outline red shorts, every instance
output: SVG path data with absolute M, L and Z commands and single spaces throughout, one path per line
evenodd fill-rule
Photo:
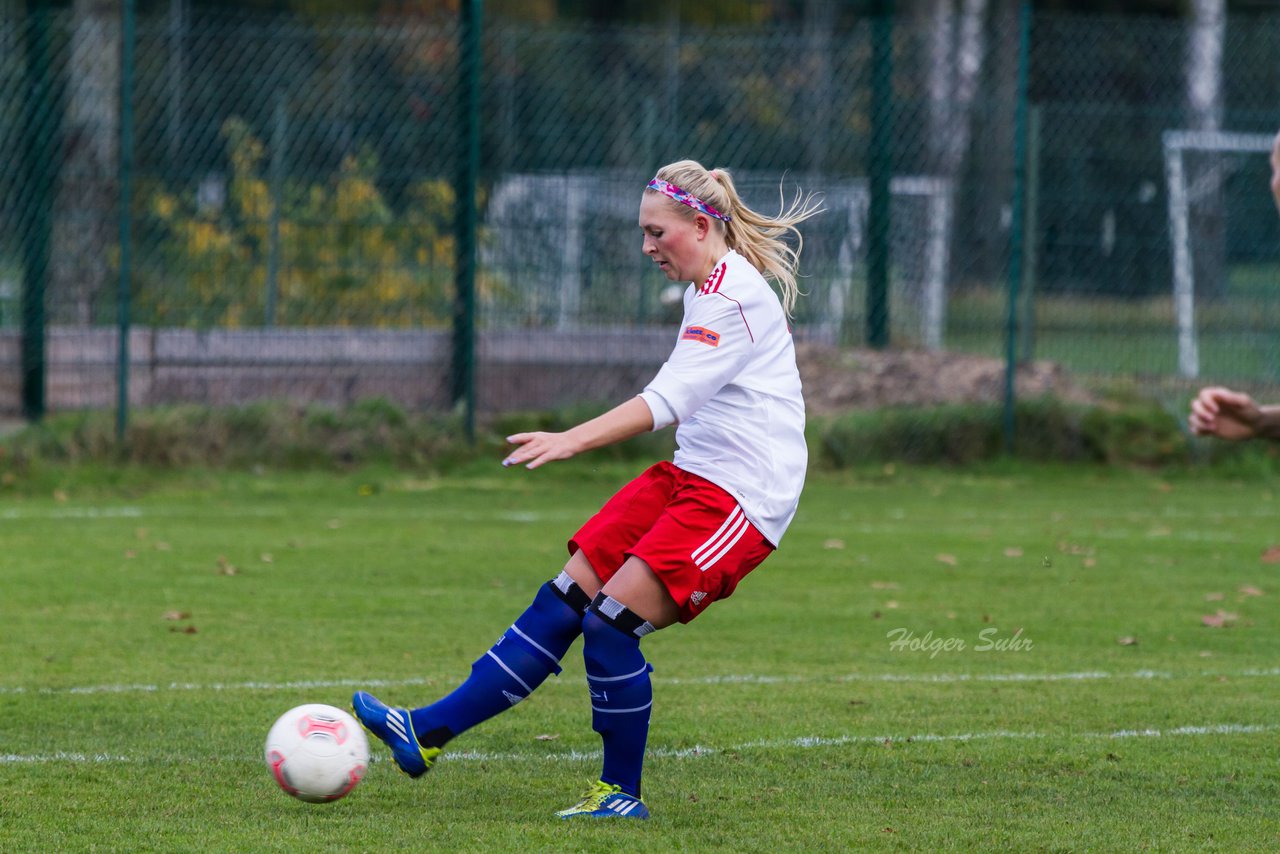
M 730 597 L 739 582 L 775 549 L 745 517 L 736 500 L 722 488 L 701 477 L 679 469 L 668 461 L 652 466 L 616 493 L 567 543 L 571 556 L 580 550 L 602 582 L 607 582 L 630 555 L 643 560 L 657 575 L 680 608 L 680 622 L 688 623 L 712 602 Z

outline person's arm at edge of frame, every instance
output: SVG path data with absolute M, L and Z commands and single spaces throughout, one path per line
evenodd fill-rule
M 1258 405 L 1248 393 L 1213 386 L 1202 389 L 1192 402 L 1189 425 L 1194 435 L 1213 436 L 1231 441 L 1247 440 L 1255 438 L 1280 439 L 1280 405 Z
M 506 438 L 508 442 L 520 446 L 503 460 L 504 467 L 524 463 L 527 469 L 534 469 L 548 462 L 570 458 L 579 453 L 623 441 L 654 429 L 655 423 L 654 413 L 643 397 L 637 396 L 600 415 L 560 433 L 536 432 L 517 433 Z
M 1265 405 L 1259 407 L 1261 416 L 1255 427 L 1256 435 L 1261 438 L 1280 440 L 1280 405 Z

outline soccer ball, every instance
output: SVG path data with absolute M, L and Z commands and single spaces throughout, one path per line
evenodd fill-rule
M 305 704 L 286 711 L 271 727 L 265 743 L 265 760 L 276 781 L 285 792 L 303 801 L 317 803 L 336 800 L 348 794 L 360 781 L 368 766 L 370 754 L 367 738 L 358 722 L 347 712 L 332 706 L 321 704 Z

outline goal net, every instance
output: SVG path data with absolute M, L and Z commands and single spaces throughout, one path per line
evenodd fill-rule
M 1224 205 L 1223 189 L 1228 178 L 1258 154 L 1270 152 L 1274 139 L 1273 135 L 1214 131 L 1167 130 L 1162 137 L 1168 196 L 1173 298 L 1178 349 L 1178 373 L 1185 378 L 1194 379 L 1200 375 L 1201 367 L 1200 343 L 1196 320 L 1196 252 L 1210 249 L 1200 243 L 1193 228 L 1198 218 L 1214 205 Z M 1266 196 L 1266 190 L 1260 186 L 1257 193 Z

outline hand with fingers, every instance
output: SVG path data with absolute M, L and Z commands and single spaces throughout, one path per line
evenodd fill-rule
M 1195 435 L 1214 436 L 1222 439 L 1237 441 L 1263 436 L 1273 437 L 1277 428 L 1277 407 L 1263 407 L 1258 405 L 1251 396 L 1246 393 L 1215 386 L 1203 388 L 1191 403 L 1188 425 Z
M 583 452 L 622 441 L 652 429 L 654 422 L 652 413 L 642 397 L 636 396 L 597 417 L 562 432 L 522 432 L 506 437 L 509 443 L 519 446 L 504 458 L 503 466 L 524 464 L 527 469 L 535 469 L 551 461 L 567 459 Z
M 507 442 L 519 446 L 503 459 L 503 465 L 507 467 L 522 464 L 528 469 L 535 469 L 551 461 L 568 459 L 574 456 L 581 450 L 567 432 L 527 432 L 514 434 L 507 437 Z

